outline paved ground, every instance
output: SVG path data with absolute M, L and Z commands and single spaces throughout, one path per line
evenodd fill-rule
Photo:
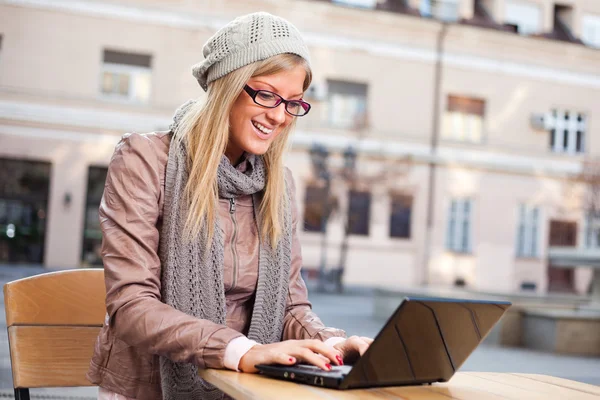
M 484 345 L 477 349 L 466 362 L 461 370 L 470 370 L 500 372 L 517 372 L 547 374 L 592 384 L 600 385 L 600 358 L 593 358 L 562 356 L 520 349 L 510 349 Z M 385 321 L 373 317 L 373 299 L 368 290 L 353 290 L 348 294 L 340 295 L 312 293 L 310 297 L 315 310 L 327 325 L 345 329 L 347 333 L 374 337 Z M 4 313 L 0 313 L 0 399 L 12 397 L 12 380 L 5 317 Z M 62 389 L 39 389 L 30 391 L 33 399 L 95 399 L 97 395 L 97 388 L 80 388 Z M 45 271 L 38 267 L 13 267 L 0 265 L 0 284 Z M 2 296 L 1 305 L 4 309 L 4 301 Z

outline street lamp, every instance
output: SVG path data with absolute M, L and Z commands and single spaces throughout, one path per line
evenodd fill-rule
M 310 151 L 310 155 L 313 166 L 315 173 L 319 178 L 323 179 L 327 179 L 329 174 L 327 162 L 329 154 L 329 152 L 326 147 L 319 143 L 314 143 L 311 147 Z
M 345 150 L 343 154 L 344 158 L 344 171 L 345 175 L 352 179 L 355 171 L 356 165 L 357 153 L 353 146 L 349 145 Z
M 322 236 L 321 241 L 321 258 L 319 267 L 318 290 L 323 292 L 325 288 L 325 278 L 327 237 L 326 233 L 328 216 L 329 216 L 329 200 L 330 184 L 331 178 L 327 163 L 329 152 L 326 147 L 318 143 L 312 145 L 310 151 L 310 155 L 315 174 L 318 178 L 324 181 L 324 187 L 322 201 L 322 208 L 320 228 Z
M 311 160 L 315 175 L 319 179 L 323 181 L 324 186 L 322 200 L 322 209 L 320 225 L 321 236 L 321 256 L 319 268 L 319 276 L 317 289 L 324 292 L 326 281 L 327 247 L 327 224 L 330 213 L 330 191 L 332 174 L 329 170 L 328 163 L 329 152 L 326 147 L 318 143 L 311 145 L 310 154 Z M 338 267 L 335 271 L 335 283 L 339 292 L 342 292 L 342 279 L 345 267 L 348 245 L 348 238 L 350 230 L 351 216 L 348 214 L 348 219 L 345 227 L 343 240 L 341 244 L 340 258 Z M 343 157 L 344 161 L 342 170 L 337 173 L 348 182 L 350 187 L 354 179 L 356 167 L 357 153 L 353 146 L 348 146 L 343 153 Z
M 351 216 L 348 211 L 346 218 L 346 224 L 344 228 L 344 236 L 341 244 L 339 264 L 336 276 L 336 288 L 339 293 L 343 291 L 342 281 L 346 263 L 348 247 L 348 237 L 350 232 Z M 356 169 L 357 152 L 354 147 L 350 145 L 345 150 L 343 154 L 344 160 L 343 176 L 346 178 L 346 182 L 349 183 L 350 191 L 354 180 Z

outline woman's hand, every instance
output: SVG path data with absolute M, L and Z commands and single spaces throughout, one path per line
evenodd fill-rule
M 344 362 L 351 364 L 355 362 L 358 358 L 364 354 L 370 345 L 373 341 L 373 339 L 367 337 L 351 336 L 344 341 L 332 346 L 336 349 L 342 354 L 342 358 Z
M 331 363 L 338 365 L 342 365 L 342 355 L 339 351 L 328 345 L 318 340 L 288 340 L 286 341 L 263 345 L 258 344 L 251 348 L 240 360 L 239 365 L 239 369 L 244 372 L 254 373 L 257 372 L 255 365 L 262 364 L 273 364 L 292 365 L 299 361 L 314 365 L 326 371 L 331 371 Z

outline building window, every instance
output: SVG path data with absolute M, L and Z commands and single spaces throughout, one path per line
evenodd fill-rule
M 336 80 L 327 80 L 328 100 L 328 110 L 327 115 L 328 123 L 332 128 L 347 129 L 360 129 L 366 127 L 367 115 L 367 93 L 368 85 L 361 83 L 351 82 Z
M 572 247 L 576 246 L 577 240 L 577 223 L 569 221 L 552 220 L 550 223 L 550 234 L 549 245 L 552 247 Z
M 585 248 L 592 249 L 596 249 L 600 248 L 600 216 L 595 216 L 588 214 L 584 222 Z
M 531 207 L 524 204 L 521 204 L 519 208 L 519 220 L 517 234 L 516 253 L 517 257 L 538 257 L 539 218 L 539 207 Z
M 351 190 L 349 194 L 348 221 L 348 234 L 369 236 L 370 211 L 371 195 L 369 192 L 362 192 Z
M 507 1 L 505 4 L 505 16 L 504 20 L 506 25 L 514 26 L 518 33 L 524 35 L 529 35 L 539 33 L 541 30 L 541 11 L 539 6 L 525 1 Z
M 50 181 L 51 164 L 46 162 L 0 158 L 0 263 L 25 263 L 42 264 L 44 260 L 44 248 Z
M 574 12 L 572 6 L 566 5 L 554 4 L 554 25 L 553 30 L 548 37 L 553 38 L 560 40 L 569 41 L 573 42 L 578 41 L 573 34 L 573 18 Z
M 431 17 L 445 21 L 453 22 L 458 20 L 459 12 L 458 14 L 459 4 L 458 0 L 421 0 L 419 8 L 421 15 L 427 17 Z
M 88 174 L 85 215 L 85 221 L 83 237 L 82 260 L 82 264 L 88 266 L 102 266 L 101 251 L 102 236 L 99 219 L 99 208 L 103 194 L 108 169 L 104 167 L 89 167 Z
M 332 3 L 348 6 L 362 8 L 367 8 L 371 9 L 375 8 L 377 4 L 377 0 L 333 0 Z
M 325 187 L 313 185 L 306 186 L 304 206 L 304 230 L 310 232 L 321 232 L 322 228 L 322 221 L 324 209 L 325 195 L 326 197 Z
M 550 147 L 553 152 L 574 154 L 577 153 L 583 153 L 585 149 L 586 119 L 586 114 L 560 110 L 552 110 L 551 114 L 546 116 L 547 120 L 545 123 L 550 130 Z
M 600 48 L 600 16 L 588 15 L 584 15 L 582 22 L 582 40 L 586 45 Z
M 447 103 L 447 109 L 444 116 L 444 122 L 442 136 L 446 138 L 461 141 L 478 143 L 482 141 L 483 124 L 485 109 L 485 100 L 473 98 L 449 95 Z
M 109 50 L 104 50 L 102 71 L 100 89 L 103 96 L 110 99 L 141 103 L 148 103 L 150 98 L 151 88 L 151 56 L 142 54 L 127 53 Z
M 447 241 L 446 245 L 448 250 L 461 253 L 471 253 L 471 227 L 472 205 L 472 199 L 453 199 L 450 204 L 447 234 Z
M 390 228 L 390 237 L 397 238 L 405 238 L 407 239 L 411 237 L 411 222 L 413 198 L 410 196 L 392 196 L 391 203 Z

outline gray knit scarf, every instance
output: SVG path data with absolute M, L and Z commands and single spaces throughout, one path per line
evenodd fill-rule
M 193 242 L 186 242 L 181 235 L 189 207 L 184 200 L 184 189 L 188 178 L 187 163 L 187 153 L 184 145 L 178 146 L 173 144 L 169 151 L 165 182 L 165 196 L 159 254 L 162 266 L 161 285 L 162 301 L 181 311 L 200 319 L 205 319 L 221 325 L 226 325 L 226 308 L 223 273 L 224 245 L 223 232 L 217 220 L 214 226 L 214 236 L 210 246 L 206 246 L 207 236 L 205 231 Z M 288 205 L 283 220 L 283 234 L 275 249 L 261 239 L 259 249 L 258 284 L 248 337 L 262 344 L 273 343 L 281 340 L 288 287 L 291 258 L 292 225 L 291 210 Z M 164 400 L 213 399 L 222 399 L 224 394 L 213 386 L 199 378 L 197 366 L 187 363 L 175 363 L 161 355 L 160 366 L 162 392 Z M 260 218 L 257 212 L 263 193 L 266 177 L 265 167 L 262 157 L 250 155 L 250 166 L 245 174 L 235 169 L 224 155 L 218 167 L 218 189 L 220 198 L 233 198 L 244 195 L 252 195 L 256 222 L 260 226 Z M 172 130 L 176 133 L 178 120 L 191 104 L 187 103 L 178 110 Z M 287 190 L 288 204 L 292 201 Z

